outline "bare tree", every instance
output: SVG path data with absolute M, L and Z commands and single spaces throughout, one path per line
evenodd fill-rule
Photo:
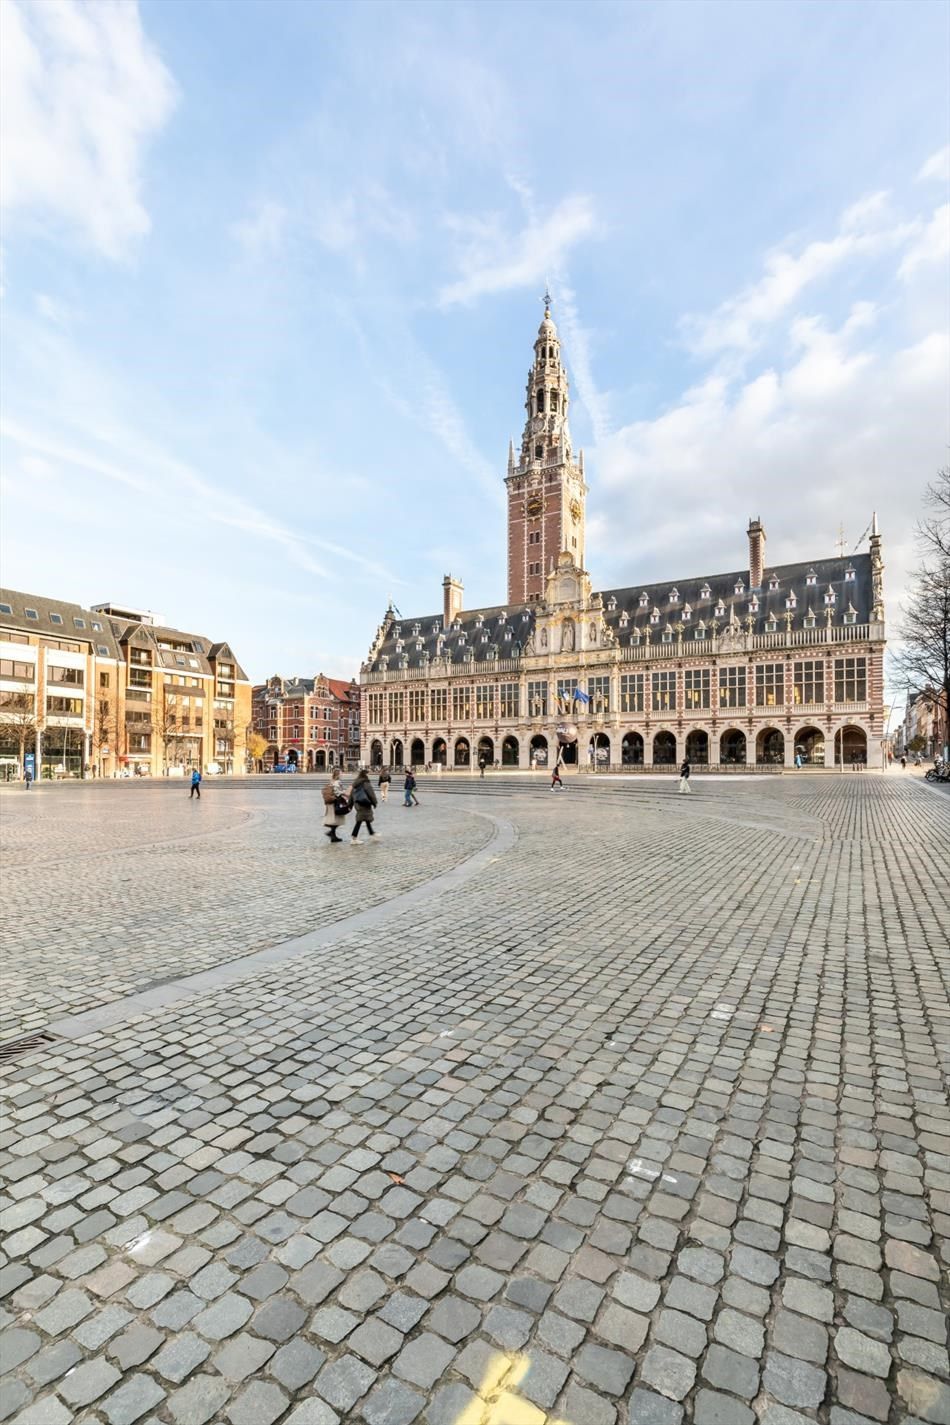
M 896 663 L 910 691 L 917 692 L 934 709 L 935 729 L 941 742 L 944 758 L 948 758 L 948 711 L 950 707 L 950 468 L 944 468 L 926 491 L 925 501 L 932 512 L 917 523 L 917 541 L 922 563 L 910 581 L 907 601 L 903 604 L 899 635 L 903 643 L 896 657 Z
M 95 755 L 97 775 L 102 776 L 102 760 L 110 746 L 116 759 L 119 753 L 118 740 L 118 727 L 114 712 L 108 700 L 104 698 L 99 700 L 99 705 L 92 736 L 92 742 Z
M 166 701 L 163 705 L 161 711 L 157 713 L 154 725 L 163 747 L 163 769 L 167 773 L 170 762 L 175 755 L 180 755 L 181 745 L 184 729 L 184 720 L 178 709 L 177 705 Z
M 28 746 L 35 746 L 37 727 L 34 696 L 28 693 L 11 693 L 0 695 L 0 740 L 14 743 L 18 749 L 18 762 L 19 776 L 23 775 L 25 754 Z

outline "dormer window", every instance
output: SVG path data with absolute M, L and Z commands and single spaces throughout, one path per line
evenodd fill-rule
M 512 632 L 511 628 L 506 627 L 503 632 L 503 637 L 504 641 L 510 641 L 512 637 Z
M 849 564 L 845 571 L 845 576 L 844 574 L 845 581 L 852 582 L 856 579 L 856 572 L 853 566 Z
M 663 643 L 671 643 L 673 640 L 673 630 L 670 624 L 667 622 L 662 634 L 662 639 Z
M 856 624 L 857 618 L 857 612 L 850 603 L 848 609 L 843 613 L 842 622 L 847 625 L 852 625 Z
M 630 638 L 630 644 L 633 646 L 639 645 L 641 641 L 641 632 L 636 628 Z
M 607 611 L 613 613 L 617 607 L 617 601 L 615 596 L 611 595 L 607 602 Z
M 797 601 L 795 593 L 792 591 L 787 595 L 785 602 L 785 606 L 787 610 L 794 610 L 796 607 Z
M 835 605 L 836 601 L 836 594 L 832 586 L 829 584 L 824 596 L 824 603 L 826 607 L 831 607 Z
M 642 592 L 638 601 L 640 609 L 648 607 L 649 600 L 646 592 Z
M 414 636 L 418 637 L 421 631 L 421 626 L 419 622 L 413 624 L 412 632 Z
M 506 622 L 506 615 L 503 611 L 498 617 L 497 622 L 499 627 L 503 626 Z
M 817 582 L 817 577 L 813 568 L 807 571 L 806 576 L 806 586 L 815 586 Z
M 691 606 L 687 604 L 683 607 L 682 617 L 684 622 L 690 621 L 691 617 Z
M 629 615 L 625 609 L 621 614 L 619 621 L 619 628 L 627 628 L 629 621 Z
M 725 607 L 721 599 L 717 603 L 714 612 L 715 616 L 719 618 L 724 617 L 726 612 Z
M 660 611 L 658 607 L 655 606 L 650 616 L 650 625 L 658 625 L 660 618 Z
M 696 627 L 694 634 L 695 639 L 702 640 L 706 638 L 707 632 L 705 622 L 701 621 Z
M 461 622 L 457 617 L 453 622 L 451 626 L 453 631 L 458 633 L 461 629 Z
M 753 594 L 748 605 L 748 611 L 751 613 L 756 613 L 759 609 L 759 601 L 757 595 Z
M 777 591 L 779 587 L 779 582 L 776 576 L 774 574 L 769 576 L 768 587 L 770 591 Z
M 734 587 L 734 592 L 737 596 L 743 594 L 744 590 L 744 584 L 742 580 L 738 580 Z
M 803 622 L 803 626 L 810 629 L 816 627 L 816 615 L 809 609 L 806 613 Z
M 766 622 L 765 627 L 765 631 L 768 633 L 774 633 L 778 631 L 778 627 L 776 619 L 774 615 L 771 615 Z
M 395 646 L 395 651 L 400 654 L 403 650 L 403 643 L 401 639 L 397 639 Z
M 481 628 L 483 624 L 484 620 L 482 615 L 478 614 L 475 619 L 475 628 Z
M 705 582 L 700 589 L 700 598 L 704 600 L 711 598 L 711 588 L 707 581 Z
M 677 588 L 674 587 L 669 594 L 669 603 L 672 605 L 678 604 L 680 596 Z

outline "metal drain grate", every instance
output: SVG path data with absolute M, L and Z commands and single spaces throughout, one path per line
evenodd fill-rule
M 0 1044 L 0 1064 L 35 1049 L 41 1048 L 54 1042 L 53 1035 L 41 1033 Z

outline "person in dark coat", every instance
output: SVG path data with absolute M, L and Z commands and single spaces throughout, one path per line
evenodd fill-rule
M 357 842 L 361 826 L 365 825 L 369 836 L 375 837 L 373 825 L 374 811 L 378 803 L 368 771 L 364 768 L 357 773 L 350 791 L 350 802 L 356 814 L 351 839 L 353 843 Z
M 387 801 L 390 783 L 391 783 L 391 774 L 388 768 L 384 766 L 379 772 L 378 783 L 380 794 L 380 800 L 384 803 Z
M 322 791 L 322 795 L 325 808 L 323 823 L 327 830 L 327 836 L 332 844 L 341 844 L 341 839 L 337 834 L 337 829 L 345 824 L 348 801 L 336 772 L 332 772 Z
M 416 779 L 411 769 L 406 774 L 404 785 L 404 806 L 409 807 L 413 805 L 419 806 L 418 799 L 415 792 L 416 784 Z
M 685 758 L 680 768 L 679 775 L 678 792 L 689 794 L 691 790 L 689 783 L 691 768 L 688 758 Z

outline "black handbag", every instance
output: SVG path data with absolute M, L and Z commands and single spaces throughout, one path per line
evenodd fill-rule
M 347 796 L 341 794 L 335 797 L 334 802 L 334 811 L 336 815 L 341 816 L 347 815 L 350 809 L 349 801 Z

